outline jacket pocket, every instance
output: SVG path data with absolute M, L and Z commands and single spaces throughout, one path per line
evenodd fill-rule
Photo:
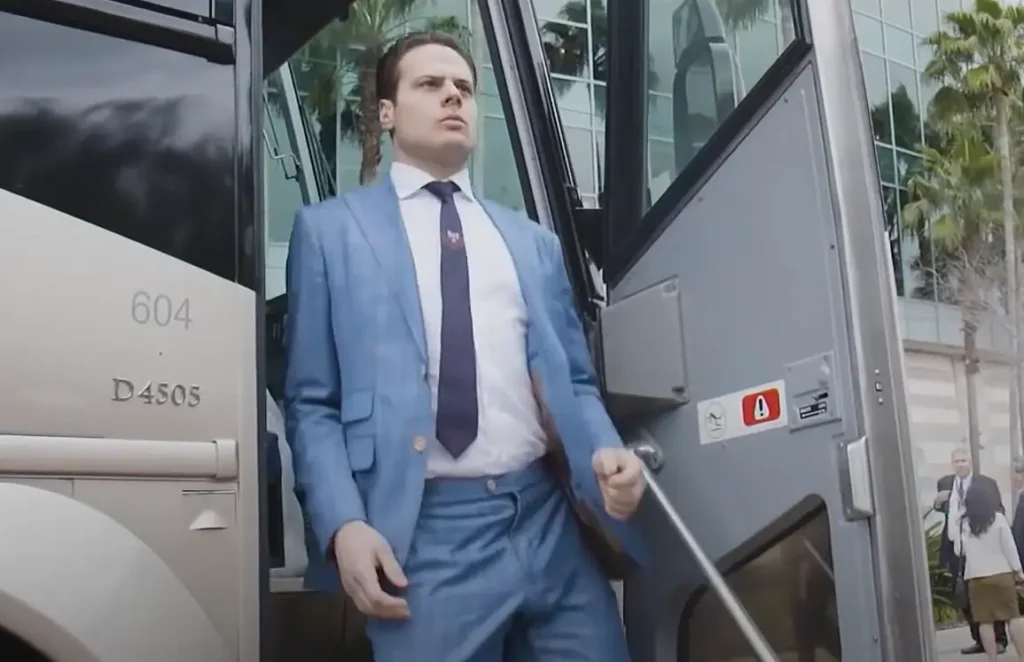
M 375 455 L 375 437 L 372 417 L 374 406 L 374 392 L 370 390 L 353 392 L 343 395 L 341 410 L 341 421 L 345 429 L 347 451 L 350 467 L 353 472 L 366 471 L 373 467 Z
M 355 434 L 353 435 L 348 435 L 346 440 L 347 452 L 351 471 L 356 472 L 360 472 L 367 471 L 373 467 L 375 457 L 374 442 L 374 436 L 371 434 Z
M 372 415 L 374 407 L 374 392 L 371 390 L 363 390 L 344 394 L 342 398 L 341 410 L 340 414 L 341 422 L 346 425 L 367 419 Z

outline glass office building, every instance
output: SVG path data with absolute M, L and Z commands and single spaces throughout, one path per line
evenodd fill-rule
M 906 186 L 909 174 L 919 158 L 915 148 L 931 141 L 927 110 L 937 88 L 923 77 L 923 71 L 932 56 L 931 47 L 922 44 L 923 38 L 938 29 L 943 14 L 971 6 L 971 0 L 851 0 L 876 146 L 888 235 L 891 247 L 906 353 L 908 412 L 912 430 L 922 509 L 926 509 L 934 493 L 935 479 L 949 472 L 949 452 L 967 441 L 966 385 L 962 355 L 963 332 L 961 310 L 937 298 L 941 290 L 930 267 L 931 246 L 929 232 L 916 236 L 902 228 L 902 208 L 907 202 Z M 1005 323 L 989 319 L 977 334 L 983 357 L 978 399 L 982 470 L 1000 483 L 1005 499 L 1013 494 L 1010 477 L 1008 370 L 997 354 L 1008 349 L 1009 339 Z
M 851 0 L 876 146 L 883 200 L 892 252 L 897 292 L 901 298 L 901 315 L 905 337 L 909 341 L 957 346 L 962 343 L 960 312 L 955 307 L 941 303 L 936 297 L 941 290 L 930 267 L 931 244 L 928 232 L 918 236 L 902 228 L 901 209 L 907 202 L 906 186 L 909 174 L 919 158 L 915 148 L 930 140 L 927 110 L 936 89 L 922 74 L 932 55 L 931 48 L 921 42 L 938 28 L 943 13 L 969 7 L 970 0 Z M 982 328 L 979 341 L 987 349 L 1004 349 L 1007 343 L 1006 330 L 997 324 Z

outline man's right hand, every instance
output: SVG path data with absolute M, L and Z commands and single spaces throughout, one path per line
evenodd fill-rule
M 406 588 L 408 582 L 387 541 L 378 532 L 363 521 L 353 521 L 344 525 L 334 536 L 333 549 L 343 587 L 361 613 L 369 617 L 393 620 L 404 620 L 409 618 L 408 604 L 404 599 L 387 594 L 382 588 L 378 576 L 378 569 L 382 570 L 385 577 L 398 589 Z
M 950 490 L 943 490 L 938 492 L 933 504 L 935 508 L 939 508 L 943 506 L 949 499 L 951 492 Z

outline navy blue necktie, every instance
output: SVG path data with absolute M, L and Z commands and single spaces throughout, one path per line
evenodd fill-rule
M 436 421 L 436 434 L 439 441 L 454 458 L 458 458 L 478 436 L 477 380 L 468 268 L 462 224 L 454 201 L 454 194 L 459 187 L 452 182 L 434 181 L 423 187 L 441 201 L 440 232 L 441 255 L 440 272 L 442 315 Z

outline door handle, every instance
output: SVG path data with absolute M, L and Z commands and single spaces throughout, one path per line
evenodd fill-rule
M 644 463 L 643 470 L 649 489 L 670 522 L 697 562 L 711 587 L 717 595 L 751 647 L 760 662 L 780 662 L 779 658 L 772 649 L 761 631 L 725 581 L 722 575 L 704 552 L 691 531 L 682 519 L 655 478 L 655 474 L 662 470 L 664 463 L 664 456 L 659 446 L 646 430 L 641 430 L 626 447 L 636 454 Z
M 660 447 L 650 434 L 645 429 L 641 428 L 633 431 L 633 439 L 625 446 L 631 451 L 641 460 L 649 471 L 654 474 L 659 474 L 664 465 L 664 454 Z

